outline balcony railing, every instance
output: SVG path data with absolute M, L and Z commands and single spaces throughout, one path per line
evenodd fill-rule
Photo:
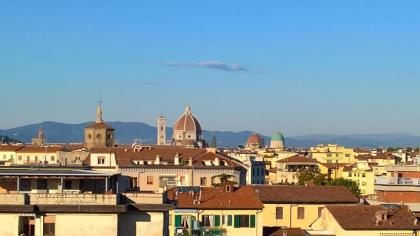
M 68 193 L 70 194 L 62 193 L 0 193 L 0 204 L 4 204 L 21 205 L 30 204 L 34 205 L 41 204 L 53 204 L 74 205 L 72 204 L 81 205 L 114 205 L 118 204 L 118 200 L 117 195 L 113 194 L 80 194 Z
M 217 227 L 201 227 L 201 228 L 193 230 L 184 229 L 184 230 L 179 229 L 175 231 L 175 236 L 227 236 L 226 229 L 225 229 Z
M 387 177 L 379 176 L 375 178 L 375 184 L 382 185 L 409 185 L 420 186 L 420 178 L 414 178 L 396 177 Z

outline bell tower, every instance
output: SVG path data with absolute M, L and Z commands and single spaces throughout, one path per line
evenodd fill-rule
M 96 121 L 85 128 L 84 142 L 85 146 L 88 150 L 95 147 L 114 147 L 114 128 L 105 123 L 103 119 L 103 115 L 102 102 L 100 102 L 96 110 Z
M 166 118 L 162 116 L 159 116 L 157 119 L 157 145 L 165 145 L 166 143 Z

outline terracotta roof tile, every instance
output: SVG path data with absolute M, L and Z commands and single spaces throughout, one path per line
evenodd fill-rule
M 0 151 L 16 151 L 24 146 L 22 145 L 0 145 Z
M 304 156 L 300 155 L 296 155 L 294 156 L 277 161 L 277 163 L 309 163 L 318 164 L 319 162 L 317 160 L 308 158 Z
M 91 124 L 86 127 L 87 128 L 91 128 L 100 129 L 102 128 L 109 129 L 113 130 L 114 128 L 104 122 L 97 123 L 95 122 Z
M 346 188 L 342 186 L 299 186 L 275 185 L 271 186 L 267 185 L 257 185 L 255 187 L 262 202 L 267 203 L 358 203 L 358 199 Z
M 200 191 L 201 191 L 201 199 L 200 203 L 196 202 L 194 205 L 194 199 L 199 199 L 200 192 L 192 194 L 189 192 L 178 192 L 177 197 L 175 202 L 176 208 L 183 209 L 243 209 L 263 209 L 263 204 L 258 198 L 254 188 L 251 186 L 242 186 L 240 187 L 233 187 L 233 191 L 227 192 L 224 187 L 220 187 L 216 188 L 212 187 L 202 187 Z M 175 188 L 168 191 L 168 198 L 174 200 L 175 200 L 176 190 Z
M 411 212 L 409 210 L 407 206 L 401 206 L 400 208 L 392 209 L 377 205 L 357 205 L 355 206 L 327 206 L 327 208 L 331 213 L 343 229 L 350 230 L 373 230 L 384 229 L 393 230 L 404 229 L 409 230 L 420 229 L 420 224 L 414 224 L 415 220 L 415 215 Z M 387 215 L 388 215 L 387 220 L 385 220 L 376 224 L 376 219 L 375 214 L 382 211 L 383 212 L 388 212 Z

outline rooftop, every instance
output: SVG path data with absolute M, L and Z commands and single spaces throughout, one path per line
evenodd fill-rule
M 175 188 L 168 191 L 168 200 L 175 200 L 176 208 L 181 209 L 262 209 L 264 204 L 259 200 L 255 189 L 251 186 L 234 187 L 232 186 L 232 191 L 226 191 L 225 187 L 202 187 L 196 191 L 180 191 Z
M 116 173 L 106 173 L 98 172 L 93 170 L 83 169 L 60 168 L 32 167 L 34 168 L 10 168 L 2 167 L 0 170 L 0 176 L 82 176 L 99 177 L 103 177 L 116 175 Z
M 420 229 L 420 224 L 415 224 L 416 219 L 414 214 L 410 212 L 407 206 L 402 206 L 394 208 L 386 208 L 382 206 L 366 205 L 357 205 L 355 206 L 327 206 L 327 208 L 331 213 L 341 227 L 346 230 L 375 230 L 384 229 L 393 230 L 404 229 L 409 230 Z M 387 215 L 386 219 L 378 223 L 376 216 L 379 212 Z
M 265 185 L 258 185 L 254 187 L 258 192 L 259 197 L 263 203 L 269 203 L 354 203 L 358 203 L 359 201 L 348 189 L 342 186 L 303 186 L 281 185 L 271 185 L 273 186 Z

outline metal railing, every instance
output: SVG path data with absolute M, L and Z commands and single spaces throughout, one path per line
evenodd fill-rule
M 175 236 L 226 236 L 227 234 L 225 229 L 217 227 L 201 227 L 201 228 L 193 230 L 189 229 L 177 230 L 175 230 Z
M 420 186 L 420 178 L 415 178 L 397 177 L 389 177 L 379 176 L 375 178 L 375 184 L 390 185 L 411 185 Z

